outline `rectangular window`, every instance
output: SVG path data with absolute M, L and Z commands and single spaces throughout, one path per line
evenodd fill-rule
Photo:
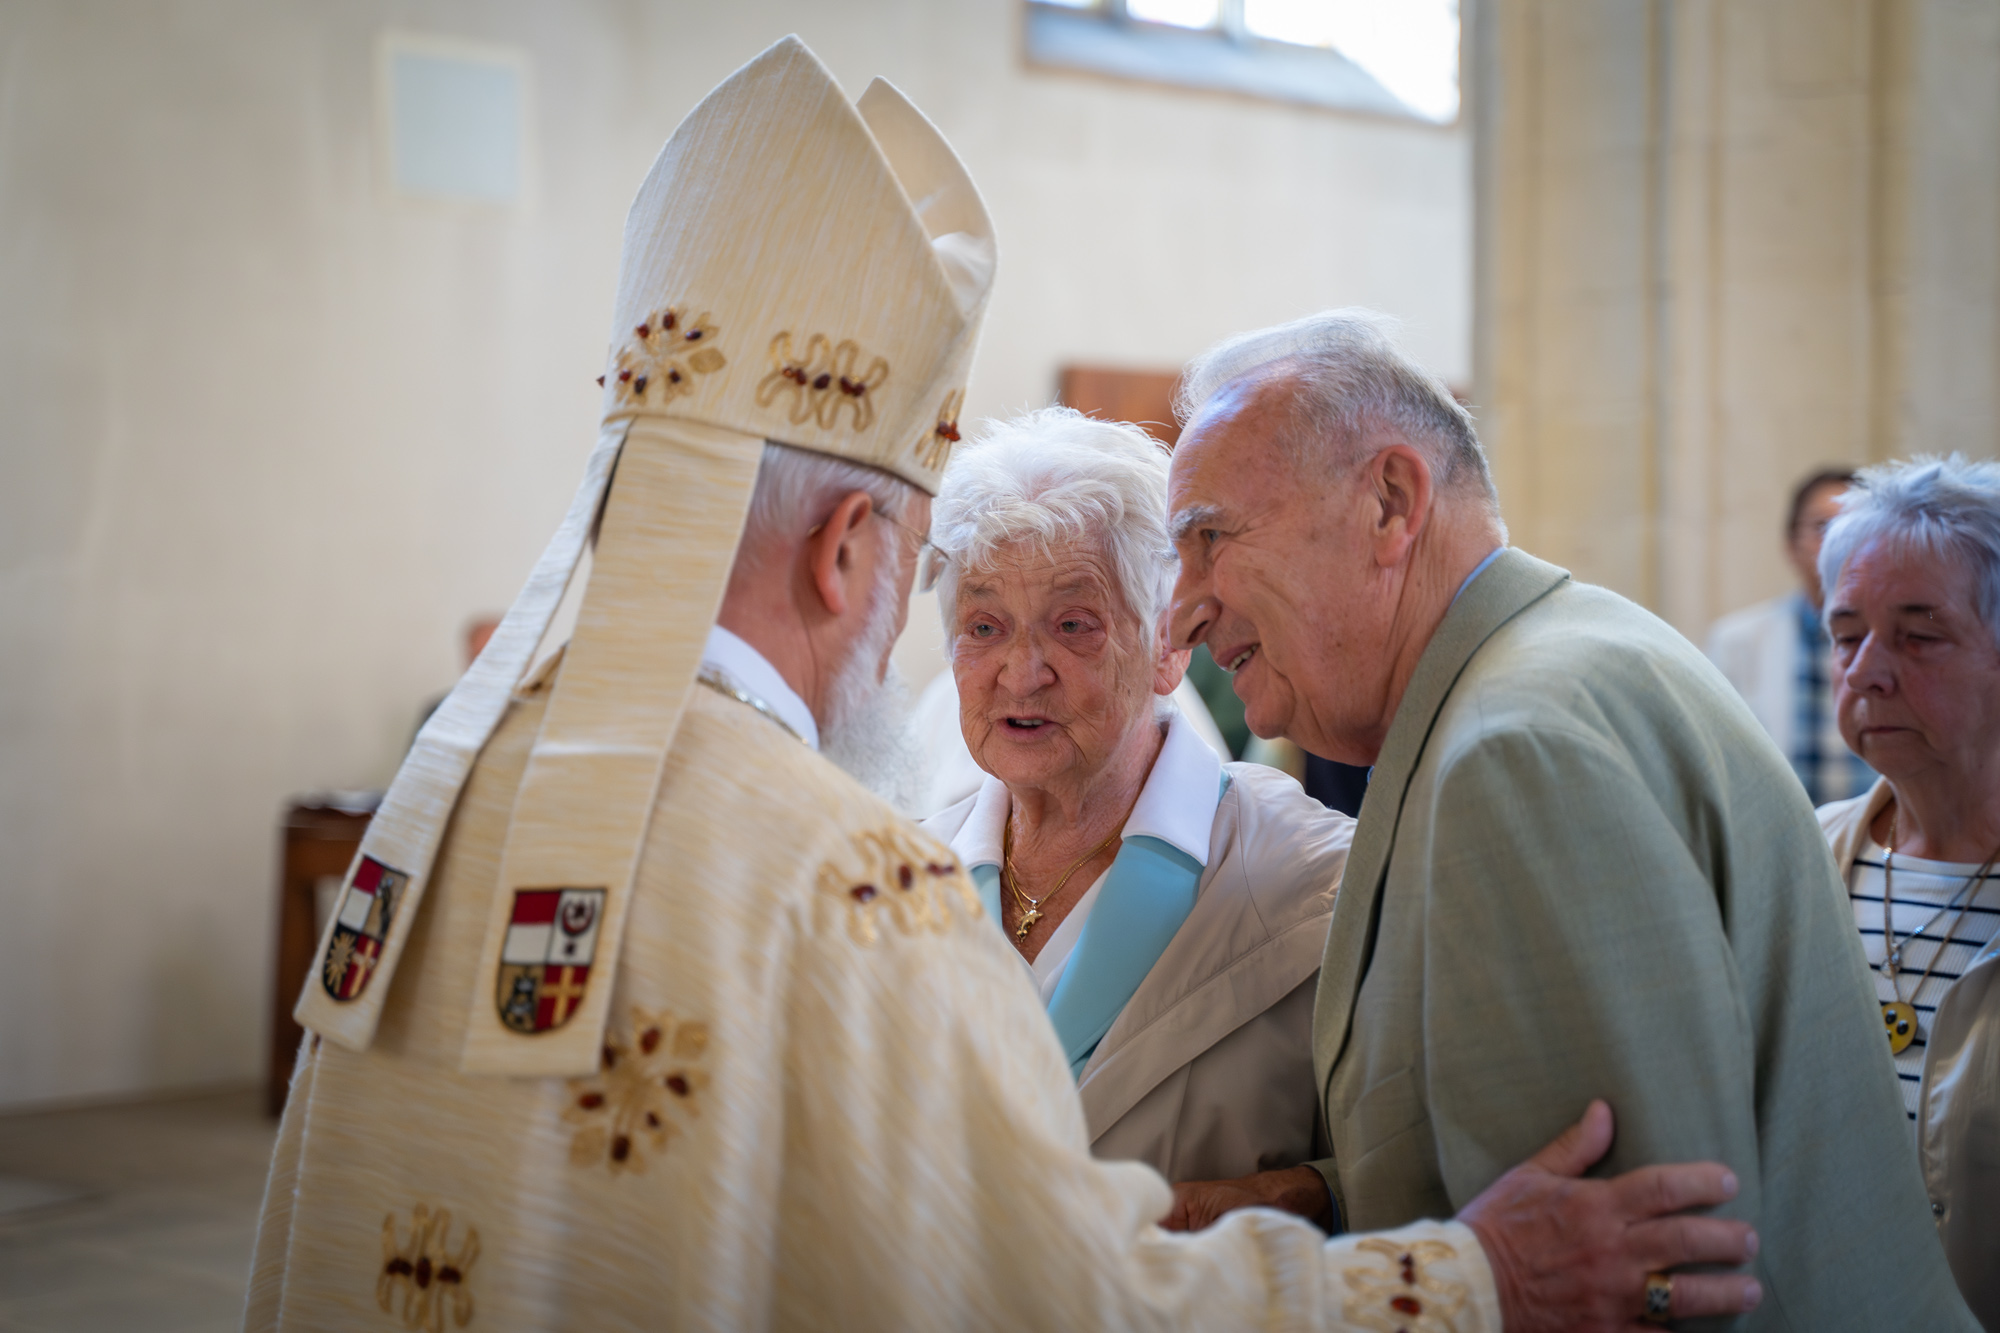
M 388 34 L 382 39 L 381 82 L 390 177 L 399 193 L 421 197 L 507 203 L 517 200 L 522 191 L 527 56 L 514 50 L 404 34 Z
M 1027 49 L 1031 64 L 1085 70 L 1138 80 L 1252 95 L 1441 124 L 1453 124 L 1459 111 L 1460 26 L 1457 0 L 1027 0 Z

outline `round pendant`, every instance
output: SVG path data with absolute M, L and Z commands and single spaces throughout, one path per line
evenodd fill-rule
M 1911 1045 L 1917 1032 L 1918 1018 L 1916 1010 L 1910 1003 L 1899 1000 L 1881 1004 L 1883 1019 L 1892 1054 L 1899 1054 Z

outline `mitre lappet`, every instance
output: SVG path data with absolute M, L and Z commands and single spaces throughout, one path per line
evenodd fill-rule
M 950 451 L 996 259 L 989 217 L 967 173 L 939 132 L 894 88 L 879 79 L 853 104 L 806 46 L 789 36 L 733 74 L 691 112 L 661 150 L 627 217 L 597 442 L 570 510 L 486 649 L 418 736 L 371 825 L 328 924 L 295 1017 L 308 1030 L 354 1051 L 371 1044 L 459 796 L 534 657 L 588 543 L 593 553 L 575 624 L 505 830 L 483 938 L 441 943 L 480 952 L 460 1061 L 466 1073 L 578 1077 L 597 1069 L 629 901 L 666 759 L 724 590 L 766 439 L 884 469 L 933 494 Z M 454 844 L 446 857 L 494 854 Z

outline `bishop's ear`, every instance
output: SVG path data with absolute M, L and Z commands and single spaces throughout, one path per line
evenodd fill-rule
M 845 616 L 851 608 L 867 605 L 867 592 L 875 574 L 871 543 L 875 541 L 874 525 L 869 521 L 875 512 L 872 499 L 866 492 L 857 490 L 842 497 L 828 517 L 807 535 L 805 555 L 809 587 L 826 614 L 835 617 Z

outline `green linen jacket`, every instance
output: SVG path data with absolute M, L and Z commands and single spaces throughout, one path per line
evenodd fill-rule
M 1754 1222 L 1763 1244 L 1753 1268 L 1766 1294 L 1755 1314 L 1707 1325 L 1748 1330 L 1978 1330 L 1957 1292 L 1934 1229 L 1858 937 L 1845 914 L 1830 854 L 1803 788 L 1730 686 L 1684 637 L 1633 603 L 1510 548 L 1459 595 L 1424 653 L 1390 728 L 1368 790 L 1327 940 L 1315 1010 L 1315 1067 L 1333 1147 L 1331 1181 L 1347 1228 L 1366 1231 L 1449 1215 L 1575 1120 L 1592 1097 L 1606 1097 L 1618 1117 L 1613 1150 L 1592 1174 L 1615 1174 L 1646 1164 L 1716 1158 L 1735 1170 L 1742 1189 L 1724 1213 Z

